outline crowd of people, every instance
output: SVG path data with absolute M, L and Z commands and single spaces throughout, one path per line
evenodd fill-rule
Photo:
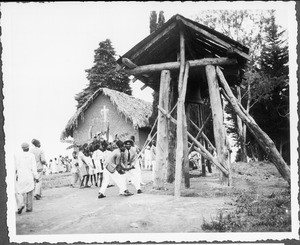
M 33 198 L 39 201 L 42 197 L 42 183 L 43 175 L 54 173 L 70 172 L 72 174 L 71 187 L 85 188 L 89 188 L 94 185 L 99 188 L 98 194 L 98 198 L 104 198 L 107 187 L 114 184 L 118 187 L 120 195 L 125 196 L 134 195 L 127 189 L 130 182 L 135 188 L 138 195 L 142 193 L 141 185 L 143 185 L 141 169 L 152 171 L 152 178 L 154 178 L 155 163 L 156 155 L 156 143 L 153 139 L 148 146 L 142 152 L 136 144 L 134 136 L 123 141 L 117 139 L 110 143 L 103 139 L 97 139 L 89 144 L 85 143 L 72 152 L 72 158 L 59 156 L 58 158 L 51 159 L 47 165 L 44 153 L 41 147 L 40 140 L 32 139 L 32 147 L 27 143 L 21 144 L 22 154 L 15 156 L 16 182 L 16 193 L 17 211 L 20 215 L 25 207 L 27 212 L 33 211 Z M 197 152 L 193 150 L 189 156 L 190 163 L 190 167 L 200 169 L 201 155 Z M 206 163 L 209 173 L 211 173 L 211 167 L 209 162 Z
M 21 144 L 22 153 L 15 155 L 15 173 L 17 213 L 21 214 L 24 208 L 30 213 L 33 209 L 33 199 L 40 200 L 42 197 L 42 180 L 44 175 L 67 172 L 72 173 L 71 187 L 88 188 L 92 186 L 99 187 L 98 199 L 105 197 L 106 188 L 110 185 L 117 185 L 120 195 L 125 196 L 133 195 L 133 193 L 129 192 L 127 187 L 130 182 L 135 188 L 138 194 L 142 194 L 141 186 L 144 184 L 142 180 L 141 169 L 154 171 L 154 163 L 156 155 L 155 145 L 155 141 L 152 141 L 143 154 L 139 148 L 135 143 L 135 139 L 133 135 L 131 138 L 124 141 L 116 140 L 113 142 L 108 142 L 103 139 L 95 140 L 92 143 L 80 145 L 78 149 L 73 151 L 72 158 L 59 156 L 58 158 L 50 159 L 47 164 L 44 153 L 41 147 L 40 141 L 35 139 L 31 140 L 32 146 L 27 143 Z
M 62 155 L 58 155 L 60 156 L 49 160 L 49 161 L 47 164 L 43 165 L 43 174 L 47 175 L 52 174 L 61 173 L 70 172 L 70 167 L 71 159 L 67 156 L 63 157 Z
M 79 147 L 79 151 L 74 151 L 72 155 L 71 167 L 72 177 L 73 175 L 71 187 L 88 188 L 93 185 L 99 188 L 98 198 L 104 198 L 106 190 L 112 180 L 116 184 L 119 190 L 119 194 L 125 196 L 129 196 L 134 194 L 129 192 L 127 186 L 130 181 L 135 188 L 138 194 L 142 193 L 141 186 L 143 184 L 141 172 L 141 167 L 145 166 L 143 158 L 139 148 L 135 143 L 135 139 L 133 135 L 131 138 L 124 141 L 119 140 L 109 143 L 102 139 L 96 140 L 89 145 L 85 144 Z

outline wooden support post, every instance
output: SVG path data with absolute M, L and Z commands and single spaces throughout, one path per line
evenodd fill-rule
M 178 85 L 178 94 L 177 117 L 178 124 L 177 125 L 177 140 L 176 157 L 175 178 L 175 182 L 174 193 L 175 197 L 179 197 L 180 195 L 180 189 L 182 174 L 182 165 L 184 161 L 184 141 L 183 143 L 184 135 L 184 128 L 183 121 L 185 118 L 184 102 L 185 98 L 185 93 L 182 93 L 187 90 L 184 87 L 184 81 L 183 76 L 184 78 L 185 62 L 185 42 L 183 30 L 180 30 L 180 67 Z
M 183 122 L 184 124 L 184 130 L 186 130 L 186 132 L 184 135 L 185 139 L 184 140 L 185 144 L 184 142 L 184 160 L 183 169 L 185 184 L 185 188 L 190 188 L 190 180 L 189 169 L 190 171 L 189 165 L 189 161 L 188 156 L 189 152 L 188 145 L 188 138 L 187 134 L 188 130 L 188 118 L 190 118 L 189 111 L 189 106 L 188 104 L 185 108 L 185 118 Z M 185 74 L 186 76 L 186 71 Z
M 204 115 L 202 107 L 200 112 L 199 110 L 199 126 L 201 125 L 202 130 L 200 134 L 200 130 L 197 125 L 192 122 L 196 127 L 199 131 L 200 135 L 202 135 L 204 129 L 204 126 L 203 125 L 205 124 L 204 120 Z M 205 162 L 206 164 L 206 159 L 201 155 L 201 176 L 206 177 L 206 169 Z M 201 138 L 200 141 L 200 142 L 206 149 L 206 144 L 203 138 Z M 208 119 L 209 117 L 210 119 L 211 114 L 211 112 L 209 116 L 206 120 L 207 123 Z
M 209 160 L 213 163 L 214 163 L 217 168 L 222 172 L 223 172 L 226 177 L 227 175 L 228 177 L 229 173 L 226 168 L 223 167 L 217 158 L 213 157 L 213 156 L 209 151 L 205 149 L 205 147 L 201 144 L 188 132 L 187 133 L 188 136 L 192 142 L 195 142 L 195 145 L 200 149 L 197 151 L 201 151 L 200 154 Z M 157 108 L 169 119 L 175 124 L 178 125 L 177 122 L 177 120 L 175 119 L 163 109 L 159 107 Z
M 213 128 L 216 147 L 219 160 L 224 167 L 228 169 L 227 162 L 228 164 L 228 153 L 226 145 L 226 132 L 223 123 L 223 111 L 217 78 L 215 66 L 209 65 L 205 67 L 208 85 L 210 101 L 212 113 L 213 121 Z M 221 180 L 224 184 L 226 181 L 229 186 L 230 184 L 229 179 L 224 174 L 221 176 Z
M 176 157 L 176 127 L 173 123 L 168 120 L 168 134 L 169 148 L 169 152 L 167 168 L 167 182 L 169 183 L 173 183 L 175 179 L 175 175 Z M 173 111 L 177 106 L 177 89 L 178 89 L 175 83 L 175 80 L 171 80 L 170 89 L 170 95 L 169 100 L 170 98 L 170 104 L 173 108 L 170 113 L 171 115 Z
M 162 113 L 158 110 L 157 139 L 156 148 L 157 150 L 156 155 L 156 159 L 154 169 L 154 180 L 153 187 L 156 189 L 162 189 L 164 186 L 164 182 L 166 178 L 167 163 L 168 153 L 168 129 L 167 120 Z M 169 93 L 171 77 L 170 75 L 170 71 L 164 69 L 161 73 L 160 83 L 159 102 L 159 106 L 165 110 L 169 111 Z
M 237 116 L 237 125 L 239 137 L 240 148 L 240 152 L 239 157 L 240 155 L 240 161 L 245 162 L 247 162 L 246 142 L 245 140 L 246 140 L 244 136 L 243 123 L 239 116 L 238 118 Z M 241 90 L 240 86 L 237 86 L 237 92 L 238 100 L 241 104 L 242 98 L 241 94 Z
M 236 98 L 233 94 L 221 70 L 217 67 L 216 71 L 220 81 L 221 86 L 225 89 L 225 97 L 231 104 L 234 110 L 241 119 L 246 125 L 258 142 L 268 155 L 273 164 L 275 165 L 281 175 L 288 183 L 290 186 L 290 170 L 289 168 L 276 148 L 274 143 L 266 133 L 259 127 L 255 121 L 243 107 L 238 102 Z

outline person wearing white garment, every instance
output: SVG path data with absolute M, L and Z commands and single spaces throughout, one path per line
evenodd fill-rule
M 37 183 L 39 178 L 37 170 L 36 161 L 34 154 L 29 152 L 29 144 L 24 142 L 21 146 L 23 151 L 20 155 L 16 156 L 15 157 L 16 182 L 16 192 L 18 208 L 18 214 L 21 214 L 23 209 L 26 207 L 26 212 L 31 212 L 33 209 L 33 193 L 35 186 L 35 180 Z
M 150 147 L 151 153 L 151 161 L 152 159 L 151 163 L 152 177 L 153 182 L 154 180 L 155 167 L 156 161 L 156 141 L 154 140 L 152 140 L 151 145 L 151 149 Z
M 41 147 L 41 144 L 39 140 L 33 138 L 32 143 L 35 146 L 29 151 L 34 154 L 36 161 L 38 176 L 38 182 L 36 182 L 34 196 L 36 200 L 40 200 L 42 197 L 42 187 L 43 169 L 43 165 L 47 164 L 46 163 L 45 156 L 43 150 L 39 147 Z
M 152 157 L 151 153 L 150 146 L 147 146 L 145 150 L 144 157 L 144 163 L 146 170 L 150 170 L 151 168 Z
M 102 143 L 103 153 L 104 154 L 103 157 L 103 171 L 105 167 L 104 164 L 105 160 L 109 157 L 113 150 L 112 149 L 109 144 L 106 141 Z M 114 186 L 114 182 L 112 180 L 110 176 L 109 180 L 110 179 L 109 181 L 108 188 Z M 103 180 L 103 172 L 102 174 L 102 182 Z
M 142 159 L 141 154 L 136 161 L 135 168 L 137 171 L 137 176 L 141 185 L 145 185 L 145 184 L 142 180 L 141 162 L 141 157 Z M 140 149 L 135 143 L 135 138 L 136 137 L 132 136 L 129 138 L 131 139 L 133 144 L 132 143 L 131 149 L 132 149 L 136 152 L 137 156 L 139 154 L 141 150 Z
M 102 146 L 100 151 L 100 144 L 96 144 L 95 146 L 95 150 L 93 151 L 92 158 L 95 165 L 95 169 L 94 171 L 96 175 L 96 187 L 99 182 L 99 186 L 100 188 L 102 183 L 103 177 L 103 170 L 104 154 Z
M 124 166 L 122 161 L 124 161 L 124 151 L 125 149 L 124 144 L 122 141 L 118 140 L 115 144 L 119 147 L 113 151 L 105 160 L 104 164 L 103 179 L 102 185 L 99 190 L 98 197 L 98 198 L 102 198 L 106 197 L 105 192 L 108 186 L 109 182 L 109 178 L 111 177 L 112 179 L 116 184 L 118 186 L 120 195 L 127 196 L 133 195 L 126 189 L 126 184 L 123 177 L 116 170 L 117 166 L 121 166 L 121 163 Z
M 90 181 L 91 185 L 88 186 L 92 186 L 94 182 L 95 187 L 97 183 L 96 180 L 96 175 L 94 171 L 95 171 L 95 166 L 92 159 L 92 154 L 89 149 L 86 149 L 84 152 L 86 164 L 88 165 L 88 178 Z
M 137 158 L 138 156 L 135 149 L 133 148 L 134 144 L 134 143 L 131 139 L 127 139 L 129 140 L 124 141 L 125 147 L 126 148 L 124 154 L 125 160 L 128 167 L 132 166 L 132 169 L 129 170 L 125 173 L 127 181 L 131 181 L 131 182 L 134 186 L 136 189 L 138 194 L 142 193 L 141 188 L 140 168 L 138 159 Z
M 85 144 L 79 147 L 78 158 L 79 169 L 80 171 L 81 181 L 80 188 L 84 188 L 91 187 L 88 184 L 89 178 L 88 171 L 88 167 L 85 155 L 84 154 L 85 149 L 87 146 L 87 144 Z M 84 186 L 84 180 L 86 181 Z
M 71 185 L 69 186 L 74 187 L 75 187 L 75 185 L 78 181 L 79 183 L 79 187 L 81 182 L 80 168 L 79 170 L 78 156 L 76 151 L 73 151 L 72 155 L 71 166 L 71 170 L 72 178 Z

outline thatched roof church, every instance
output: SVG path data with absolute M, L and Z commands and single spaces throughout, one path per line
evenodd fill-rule
M 121 92 L 120 92 L 106 88 L 100 88 L 81 106 L 69 120 L 61 135 L 61 140 L 63 141 L 69 137 L 73 137 L 75 144 L 79 145 L 90 141 L 99 134 L 102 134 L 105 139 L 108 132 L 109 134 L 109 140 L 113 140 L 117 134 L 120 139 L 124 139 L 134 135 L 138 145 L 142 145 L 145 141 L 149 132 L 149 123 L 148 119 L 151 115 L 152 111 L 152 104 L 139 99 Z

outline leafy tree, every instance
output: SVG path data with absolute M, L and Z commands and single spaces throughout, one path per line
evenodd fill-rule
M 250 111 L 264 131 L 273 139 L 286 161 L 289 161 L 289 152 L 290 148 L 289 137 L 289 90 L 288 67 L 288 49 L 284 31 L 280 31 L 278 26 L 275 22 L 275 17 L 273 12 L 267 25 L 265 28 L 267 34 L 265 38 L 265 43 L 263 47 L 260 63 L 260 71 L 261 77 L 260 81 L 255 84 L 257 92 L 253 98 L 254 103 L 250 110 Z
M 254 62 L 250 63 L 250 68 L 259 63 L 260 62 L 256 61 L 259 56 L 262 45 L 262 33 L 261 31 L 265 25 L 264 17 L 269 15 L 268 11 L 237 10 L 209 10 L 207 11 L 202 11 L 196 19 L 196 21 L 200 22 L 205 25 L 220 32 L 250 48 L 250 53 L 252 56 Z M 227 118 L 231 123 L 227 124 L 228 133 L 231 133 L 239 149 L 236 160 L 247 161 L 246 142 L 246 129 L 242 122 L 238 122 L 238 119 L 230 105 L 228 103 L 224 109 L 227 113 Z M 239 86 L 236 89 L 236 96 L 240 98 L 240 102 L 243 103 L 248 110 L 247 105 L 249 105 L 250 96 L 250 84 L 249 80 L 246 80 L 245 88 L 242 92 Z M 246 75 L 253 74 L 252 69 L 246 69 Z M 242 96 L 248 93 L 248 96 L 244 96 L 242 101 Z
M 253 11 L 253 10 L 219 10 L 215 11 L 202 11 L 201 14 L 196 20 L 210 27 L 219 31 L 237 41 L 250 48 L 250 53 L 252 60 L 246 69 L 244 77 L 246 78 L 241 85 L 240 102 L 243 104 L 247 111 L 253 114 L 259 125 L 264 129 L 275 130 L 278 125 L 271 121 L 264 121 L 259 119 L 259 110 L 254 109 L 261 103 L 266 107 L 266 99 L 273 95 L 274 89 L 278 83 L 286 87 L 277 90 L 281 95 L 281 99 L 272 97 L 272 101 L 268 100 L 276 109 L 279 113 L 279 108 L 282 108 L 281 115 L 288 115 L 288 107 L 286 101 L 288 101 L 288 83 L 283 79 L 285 82 L 280 82 L 282 73 L 287 72 L 287 66 L 285 65 L 287 58 L 287 49 L 281 46 L 282 43 L 278 37 L 284 36 L 282 32 L 278 32 L 275 23 L 274 11 L 270 10 Z M 227 105 L 226 110 L 229 115 L 228 119 L 233 121 L 229 127 L 228 130 L 236 140 L 238 146 L 246 153 L 245 146 L 246 146 L 246 131 L 245 124 L 239 132 L 237 129 L 238 124 L 236 115 L 232 112 L 232 108 Z M 252 142 L 250 145 L 257 144 L 251 136 L 247 133 L 248 142 Z M 246 160 L 246 154 L 244 156 L 236 155 L 241 159 Z M 276 71 L 276 74 L 271 73 L 270 70 Z M 270 75 L 274 82 L 270 82 Z M 273 123 L 275 128 L 269 126 Z M 240 94 L 236 91 L 237 98 Z M 281 106 L 276 106 L 277 101 Z M 275 65 L 272 61 L 277 60 Z M 265 116 L 269 114 L 260 113 Z M 261 56 L 262 52 L 266 55 Z M 286 99 L 285 103 L 282 99 Z M 265 131 L 270 134 L 268 130 Z
M 263 32 L 262 32 L 267 24 L 267 19 L 271 14 L 271 10 L 204 10 L 206 11 L 201 11 L 196 19 L 196 21 L 211 28 L 216 30 L 248 47 L 249 47 L 251 56 L 252 56 L 254 64 L 257 63 L 257 57 L 259 57 L 261 52 L 263 41 Z
M 106 38 L 106 40 L 99 43 L 99 47 L 95 51 L 94 60 L 94 64 L 92 68 L 86 70 L 89 83 L 86 88 L 84 88 L 82 92 L 78 93 L 75 97 L 75 99 L 78 103 L 77 108 L 81 107 L 84 102 L 97 90 L 102 87 L 113 89 L 131 95 L 132 90 L 129 85 L 129 79 L 127 75 L 122 70 L 118 71 L 116 69 L 117 65 L 115 56 L 115 52 L 110 40 Z

